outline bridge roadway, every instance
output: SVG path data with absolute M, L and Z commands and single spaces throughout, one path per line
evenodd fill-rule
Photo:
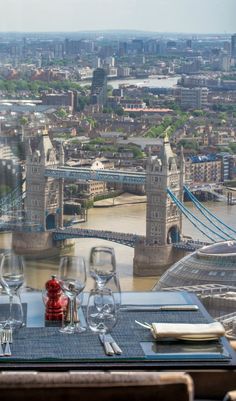
M 141 242 L 142 244 L 145 240 L 145 236 L 135 234 L 115 232 L 104 230 L 83 229 L 79 228 L 72 228 L 60 228 L 52 230 L 53 232 L 53 236 L 54 240 L 63 240 L 71 238 L 97 238 L 102 239 L 113 242 L 119 243 L 127 246 L 132 247 Z M 189 252 L 193 252 L 198 249 L 202 247 L 207 243 L 198 241 L 191 240 L 184 240 L 180 242 L 171 244 L 176 248 Z
M 53 239 L 57 241 L 61 241 L 66 239 L 79 238 L 98 238 L 132 247 L 139 243 L 144 243 L 146 237 L 141 235 L 126 233 L 115 232 L 104 230 L 83 229 L 79 228 L 74 228 L 68 227 L 66 228 L 58 228 L 50 230 L 53 234 Z M 35 232 L 39 232 L 43 231 L 41 227 L 33 227 L 24 223 L 19 223 L 19 221 L 12 220 L 8 222 L 2 221 L 0 219 L 0 232 L 24 231 L 28 232 L 32 231 Z M 210 244 L 205 242 L 190 240 L 184 240 L 177 243 L 172 244 L 175 248 L 183 250 L 187 252 L 193 252 L 202 247 Z
M 173 245 L 175 248 L 184 250 L 188 252 L 193 252 L 197 250 L 198 249 L 202 248 L 204 246 L 209 245 L 209 243 L 196 240 L 183 240 L 177 243 L 173 243 Z
M 72 238 L 98 238 L 122 244 L 130 247 L 134 247 L 136 243 L 140 242 L 145 240 L 145 236 L 135 234 L 115 232 L 104 230 L 83 229 L 79 228 L 73 228 L 67 227 L 69 228 L 60 228 L 52 230 L 54 240 L 62 240 Z
M 85 180 L 102 181 L 116 183 L 124 184 L 143 185 L 145 184 L 146 176 L 146 172 L 135 172 L 129 171 L 108 169 L 94 170 L 90 168 L 70 167 L 66 166 L 58 167 L 50 167 L 45 169 L 45 177 L 52 177 L 56 179 L 62 178 L 68 180 Z
M 86 180 L 101 181 L 117 183 L 123 184 L 144 185 L 146 178 L 146 172 L 131 171 L 110 169 L 103 169 L 93 170 L 90 168 L 77 167 L 61 166 L 52 166 L 45 169 L 45 177 L 52 177 L 56 179 L 62 178 L 68 180 Z M 198 184 L 194 184 L 188 185 L 189 190 L 193 192 L 199 191 L 210 192 L 216 196 L 222 199 L 226 199 L 227 198 L 223 195 L 215 191 L 222 188 L 221 184 L 216 183 Z

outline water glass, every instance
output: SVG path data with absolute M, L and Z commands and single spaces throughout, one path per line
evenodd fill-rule
M 22 305 L 20 297 L 16 294 L 13 294 L 11 300 L 11 304 L 9 301 L 9 295 L 5 293 L 1 295 L 0 300 L 1 313 L 0 316 L 0 327 L 10 326 L 13 330 L 15 330 L 19 329 L 22 325 L 24 320 L 23 311 Z
M 117 312 L 118 314 L 121 303 L 121 289 L 119 277 L 117 273 L 115 273 L 111 279 L 107 283 L 105 288 L 107 288 L 111 290 L 113 294 L 115 301 Z M 96 282 L 95 283 L 94 289 L 98 289 Z
M 21 300 L 20 295 L 20 290 L 24 282 L 24 261 L 22 256 L 10 252 L 2 255 L 0 266 L 0 282 L 4 289 L 8 297 L 8 306 L 6 303 L 6 311 L 4 312 L 6 315 L 6 319 L 5 324 L 9 325 L 13 329 L 17 329 L 21 327 L 23 322 L 23 312 Z
M 101 290 L 99 289 L 95 289 L 91 290 L 88 301 L 87 310 L 87 322 L 89 327 L 92 331 L 96 333 L 103 334 L 111 331 L 117 322 L 117 311 L 114 297 L 112 291 L 106 288 Z
M 77 316 L 77 307 L 76 298 L 83 290 L 85 288 L 87 275 L 86 274 L 86 267 L 85 262 L 83 257 L 79 256 L 63 256 L 60 261 L 59 274 L 58 278 L 62 289 L 64 293 L 68 298 L 69 305 L 69 309 L 68 313 L 69 317 L 69 324 L 64 326 L 60 330 L 61 332 L 71 334 L 84 332 L 86 329 L 80 325 L 80 323 L 76 320 L 75 315 Z
M 106 284 L 114 275 L 116 271 L 116 266 L 115 253 L 113 247 L 98 246 L 100 247 L 94 247 L 91 249 L 89 261 L 89 267 L 90 275 L 94 278 L 96 282 L 96 286 L 100 289 L 104 288 Z
M 2 255 L 0 267 L 0 282 L 3 287 L 8 294 L 13 293 L 17 293 L 24 283 L 24 260 L 22 256 L 10 252 Z

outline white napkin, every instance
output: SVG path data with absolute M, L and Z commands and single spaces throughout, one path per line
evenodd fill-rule
M 166 338 L 166 337 L 192 341 L 200 341 L 217 339 L 225 334 L 225 330 L 221 323 L 217 322 L 205 324 L 195 324 L 173 323 L 152 323 L 151 331 L 155 339 L 162 338 Z

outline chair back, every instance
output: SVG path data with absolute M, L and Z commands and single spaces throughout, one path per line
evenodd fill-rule
M 75 400 L 98 401 L 119 401 L 123 400 L 136 401 L 174 401 L 193 401 L 193 382 L 189 375 L 179 372 L 124 372 L 87 372 L 75 371 L 73 372 L 8 372 L 0 373 L 0 389 L 1 401 L 5 400 L 10 401 L 44 401 L 49 398 L 52 401 L 70 401 Z

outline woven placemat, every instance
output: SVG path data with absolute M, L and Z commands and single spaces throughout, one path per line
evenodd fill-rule
M 58 327 L 29 328 L 24 327 L 13 335 L 14 340 L 11 347 L 12 351 L 12 356 L 7 358 L 0 358 L 0 362 L 12 360 L 20 361 L 73 361 L 87 361 L 112 360 L 105 355 L 103 348 L 97 335 L 93 333 L 87 327 L 87 331 L 81 334 L 71 334 L 71 335 L 60 333 Z M 201 310 L 193 312 L 186 312 L 179 311 L 171 312 L 159 311 L 161 312 L 143 311 L 119 312 L 118 322 L 116 326 L 112 331 L 112 335 L 122 349 L 124 354 L 111 357 L 121 360 L 140 360 L 145 359 L 145 355 L 140 343 L 142 341 L 153 341 L 150 331 L 139 326 L 134 322 L 137 320 L 142 322 L 146 321 L 150 323 L 154 322 L 193 323 L 206 323 L 210 320 L 203 316 Z M 83 311 L 85 314 L 85 307 Z

